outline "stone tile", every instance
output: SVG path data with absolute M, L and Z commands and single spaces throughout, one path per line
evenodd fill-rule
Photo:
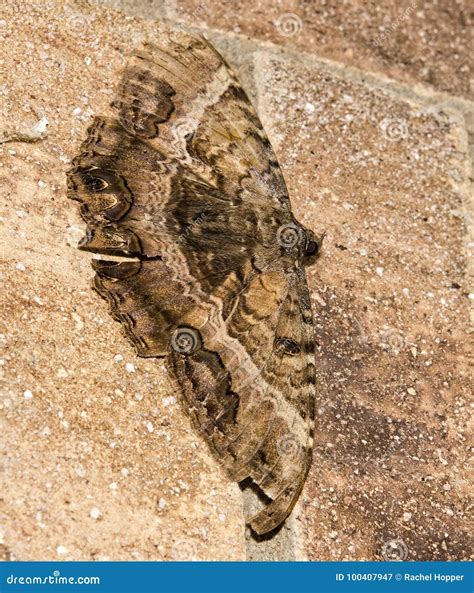
M 282 166 L 297 218 L 316 232 L 327 232 L 321 261 L 308 272 L 315 313 L 318 350 L 318 414 L 314 463 L 296 518 L 298 556 L 316 560 L 372 560 L 400 555 L 411 560 L 467 559 L 470 553 L 467 534 L 469 382 L 468 288 L 464 274 L 466 264 L 463 245 L 468 183 L 467 143 L 462 121 L 435 114 L 427 107 L 352 80 L 339 78 L 324 68 L 308 68 L 292 60 L 262 52 L 257 55 L 255 72 L 259 111 Z
M 66 199 L 65 174 L 94 113 L 104 113 L 131 45 L 159 33 L 158 26 L 74 3 L 47 2 L 19 10 L 17 1 L 2 4 L 2 18 L 8 23 L 1 31 L 0 61 L 2 72 L 0 115 L 0 134 L 15 134 L 24 139 L 47 120 L 47 136 L 35 143 L 13 142 L 0 144 L 0 183 L 3 195 L 3 275 L 7 285 L 2 318 L 4 400 L 0 404 L 6 421 L 2 427 L 2 517 L 1 556 L 23 560 L 71 559 L 152 560 L 188 559 L 237 560 L 245 558 L 241 493 L 236 484 L 229 483 L 181 411 L 161 361 L 138 359 L 109 313 L 106 304 L 92 291 L 90 257 L 73 248 L 83 233 L 76 205 Z
M 419 82 L 450 93 L 467 96 L 472 89 L 469 69 L 470 27 L 471 12 L 467 0 L 453 2 L 449 0 L 418 2 L 414 0 L 367 2 L 352 0 L 340 2 L 289 0 L 260 0 L 243 2 L 204 0 L 164 0 L 166 14 L 171 18 L 195 26 L 233 32 L 263 40 L 268 40 L 284 46 L 376 72 L 402 81 Z M 162 10 L 164 3 L 151 2 L 150 12 Z

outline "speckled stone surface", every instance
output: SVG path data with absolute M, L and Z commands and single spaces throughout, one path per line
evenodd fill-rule
M 283 46 L 327 58 L 412 83 L 421 82 L 439 90 L 472 97 L 472 63 L 470 59 L 472 8 L 467 0 L 432 0 L 421 2 L 414 0 L 371 0 L 362 2 L 355 0 L 334 1 L 318 0 L 244 0 L 237 2 L 233 0 L 163 0 L 159 2 L 151 0 L 145 10 L 156 9 L 165 10 L 169 17 L 194 26 L 213 28 L 273 42 Z
M 297 217 L 318 232 L 327 231 L 322 258 L 309 274 L 318 343 L 318 417 L 314 463 L 297 518 L 301 541 L 300 553 L 311 560 L 373 560 L 399 553 L 411 560 L 467 559 L 471 552 L 468 526 L 469 504 L 468 474 L 470 401 L 468 288 L 464 276 L 464 211 L 468 193 L 466 138 L 462 120 L 451 121 L 401 97 L 337 77 L 330 72 L 261 53 L 256 56 L 260 112 L 284 171 Z
M 3 208 L 2 270 L 5 288 L 2 310 L 2 433 L 1 544 L 4 558 L 23 560 L 58 559 L 164 560 L 177 559 L 244 559 L 245 553 L 241 495 L 237 485 L 229 483 L 182 413 L 161 361 L 139 359 L 109 314 L 108 307 L 91 288 L 92 271 L 89 256 L 73 248 L 83 233 L 77 205 L 66 199 L 65 172 L 83 137 L 92 113 L 101 113 L 107 106 L 127 49 L 136 38 L 157 34 L 157 27 L 131 21 L 125 17 L 49 2 L 22 14 L 15 10 L 16 3 L 7 4 L 3 17 L 9 24 L 1 30 L 6 43 L 0 45 L 2 76 L 0 112 L 0 130 L 22 129 L 25 134 L 45 117 L 49 123 L 46 138 L 37 143 L 15 142 L 0 144 L 0 180 Z
M 126 16 L 80 2 L 35 2 L 26 8 L 8 0 L 0 17 L 0 66 L 6 75 L 0 85 L 0 180 L 3 197 L 3 274 L 4 284 L 1 424 L 2 472 L 0 547 L 4 558 L 33 559 L 261 559 L 357 560 L 362 559 L 459 560 L 469 558 L 468 503 L 469 405 L 469 334 L 468 233 L 471 229 L 468 136 L 474 132 L 473 104 L 458 98 L 467 94 L 466 77 L 453 60 L 465 58 L 463 5 L 424 3 L 423 17 L 405 19 L 375 48 L 362 43 L 411 4 L 391 3 L 364 10 L 352 2 L 337 10 L 309 3 L 218 3 L 185 1 L 112 2 L 127 12 L 222 29 L 207 33 L 237 71 L 254 102 L 279 158 L 297 218 L 317 232 L 326 231 L 323 256 L 309 274 L 318 343 L 318 427 L 313 467 L 301 500 L 284 530 L 271 541 L 245 540 L 242 496 L 236 484 L 229 483 L 181 411 L 161 361 L 138 359 L 100 298 L 91 290 L 89 257 L 73 248 L 83 231 L 76 206 L 65 199 L 65 173 L 93 114 L 105 111 L 128 52 L 141 41 L 160 34 L 162 23 Z M 299 15 L 304 27 L 292 36 L 276 31 L 274 21 L 287 12 Z M 394 77 L 405 85 L 352 69 L 349 64 Z M 433 88 L 451 91 L 452 95 L 436 93 Z

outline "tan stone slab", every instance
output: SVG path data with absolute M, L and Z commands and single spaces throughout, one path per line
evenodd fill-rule
M 327 232 L 322 259 L 309 273 L 318 340 L 318 405 L 314 464 L 294 520 L 297 558 L 316 560 L 369 560 L 398 557 L 414 560 L 466 560 L 471 552 L 468 524 L 469 378 L 470 335 L 464 249 L 469 170 L 467 139 L 462 120 L 434 112 L 428 104 L 414 103 L 354 80 L 339 78 L 323 67 L 306 67 L 296 62 L 262 52 L 257 56 L 256 73 L 259 112 L 280 161 L 298 219 L 312 230 Z
M 93 115 L 106 109 L 128 51 L 143 38 L 152 39 L 161 32 L 157 23 L 145 23 L 76 2 L 65 4 L 51 0 L 35 4 L 10 1 L 2 4 L 0 58 L 0 138 L 21 139 L 0 144 L 0 184 L 3 201 L 3 275 L 7 286 L 2 310 L 3 356 L 1 519 L 0 545 L 3 557 L 24 560 L 66 559 L 159 560 L 179 559 L 236 560 L 245 558 L 242 500 L 238 486 L 229 482 L 181 412 L 161 361 L 138 359 L 105 304 L 90 287 L 92 272 L 87 255 L 73 248 L 83 231 L 76 204 L 66 200 L 65 173 Z
M 378 72 L 401 81 L 420 82 L 457 95 L 468 95 L 472 90 L 470 74 L 470 49 L 472 42 L 470 35 L 470 10 L 468 1 L 453 2 L 449 0 L 418 2 L 414 0 L 386 0 L 375 2 L 328 2 L 321 0 L 306 2 L 299 0 L 245 0 L 237 2 L 233 0 L 164 0 L 164 2 L 152 2 L 147 8 L 150 14 L 164 9 L 170 18 L 194 26 L 238 33 L 335 60 L 367 70 Z M 127 10 L 129 3 L 116 0 L 108 0 L 118 6 L 123 4 Z

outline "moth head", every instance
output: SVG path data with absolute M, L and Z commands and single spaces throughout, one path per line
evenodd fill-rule
M 305 265 L 310 265 L 315 262 L 319 255 L 321 248 L 324 234 L 319 237 L 312 231 L 307 229 L 296 223 L 291 223 L 280 226 L 277 233 L 277 238 L 283 254 L 297 260 Z
M 303 262 L 305 266 L 311 265 L 316 262 L 320 255 L 324 238 L 326 233 L 322 233 L 319 237 L 313 231 L 305 229 L 305 242 L 304 251 Z

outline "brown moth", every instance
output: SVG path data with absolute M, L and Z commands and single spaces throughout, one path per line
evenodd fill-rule
M 159 45 L 147 45 L 133 55 L 112 103 L 114 117 L 96 117 L 68 175 L 68 197 L 78 201 L 88 230 L 79 248 L 103 255 L 101 260 L 93 260 L 95 288 L 110 304 L 113 317 L 122 322 L 127 335 L 142 357 L 164 357 L 185 411 L 233 481 L 251 481 L 265 496 L 265 507 L 248 522 L 256 534 L 265 534 L 280 526 L 291 511 L 303 487 L 311 461 L 315 410 L 315 370 L 312 314 L 304 267 L 316 259 L 321 241 L 294 219 L 283 177 L 264 130 L 246 94 L 224 60 L 206 40 L 178 31 L 162 37 Z

